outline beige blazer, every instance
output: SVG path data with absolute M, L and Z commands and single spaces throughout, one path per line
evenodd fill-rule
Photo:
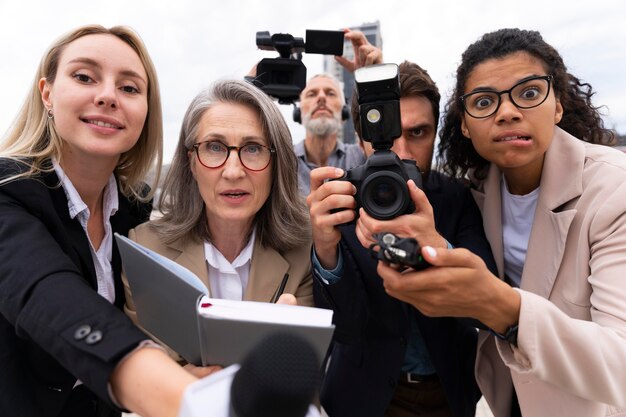
M 553 141 L 546 154 L 536 211 L 521 282 L 521 308 L 519 324 L 518 349 L 484 331 L 480 332 L 476 365 L 476 379 L 496 417 L 509 417 L 512 384 L 515 385 L 523 417 L 565 416 L 569 417 L 626 416 L 626 156 L 615 149 L 584 143 L 556 127 Z M 503 260 L 500 189 L 502 173 L 492 164 L 487 178 L 473 194 L 483 214 L 485 231 L 502 276 Z
M 283 254 L 279 253 L 273 249 L 263 247 L 257 238 L 253 250 L 248 286 L 244 294 L 244 300 L 270 302 L 279 287 L 285 272 L 290 274 L 283 293 L 292 293 L 297 299 L 298 305 L 313 306 L 313 294 L 311 262 L 311 244 L 300 247 Z M 174 261 L 188 269 L 200 278 L 210 292 L 209 276 L 204 251 L 204 244 L 200 242 L 181 243 L 177 242 L 171 245 L 164 244 L 153 230 L 149 227 L 149 223 L 145 223 L 129 231 L 129 238 L 154 251 Z M 126 298 L 125 313 L 138 325 L 135 307 L 127 278 L 122 274 Z

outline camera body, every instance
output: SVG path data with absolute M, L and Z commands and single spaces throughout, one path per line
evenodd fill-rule
M 364 164 L 346 171 L 344 175 L 337 180 L 349 181 L 356 186 L 357 192 L 355 196 L 357 207 L 363 207 L 370 216 L 380 220 L 390 220 L 400 215 L 414 212 L 415 208 L 406 183 L 409 179 L 413 179 L 418 187 L 422 186 L 421 175 L 416 166 L 415 161 L 411 160 L 402 160 L 393 152 L 389 150 L 380 150 L 373 153 Z
M 419 188 L 423 187 L 421 174 L 414 160 L 401 160 L 391 149 L 394 139 L 402 134 L 400 111 L 400 85 L 397 64 L 380 64 L 360 68 L 355 71 L 355 78 L 362 139 L 372 143 L 374 151 L 364 164 L 346 171 L 344 175 L 336 180 L 350 181 L 357 188 L 356 199 L 357 209 L 362 206 L 371 217 L 381 220 L 389 220 L 401 215 L 413 213 L 415 209 L 406 183 L 411 178 Z
M 302 53 L 343 55 L 344 31 L 306 30 L 306 42 L 301 38 L 295 37 L 289 34 L 276 34 L 272 35 L 267 31 L 260 31 L 256 33 L 256 43 L 260 50 L 275 50 L 281 55 L 277 58 L 264 58 L 257 65 L 256 77 L 252 80 L 253 84 L 272 97 L 277 98 L 280 104 L 291 104 L 299 99 L 300 94 L 306 85 L 306 68 L 302 60 Z

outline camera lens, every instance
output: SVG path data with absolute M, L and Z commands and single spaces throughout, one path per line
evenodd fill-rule
M 393 205 L 397 200 L 397 191 L 392 183 L 383 182 L 379 182 L 372 185 L 370 193 L 372 201 L 378 206 L 383 207 L 389 207 Z
M 368 176 L 363 182 L 360 192 L 360 197 L 362 205 L 366 212 L 371 216 L 380 220 L 389 220 L 405 213 L 411 201 L 405 180 L 401 176 L 394 172 L 390 171 L 378 171 Z

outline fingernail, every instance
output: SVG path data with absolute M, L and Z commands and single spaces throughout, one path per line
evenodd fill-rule
M 426 245 L 425 249 L 428 254 L 431 258 L 435 258 L 437 257 L 437 253 L 435 249 L 433 247 L 427 246 Z
M 335 169 L 335 174 L 338 176 L 342 176 L 343 174 L 343 170 L 339 168 Z
M 416 190 L 417 188 L 417 187 L 414 181 L 412 180 L 413 179 L 409 180 L 409 185 L 412 190 Z

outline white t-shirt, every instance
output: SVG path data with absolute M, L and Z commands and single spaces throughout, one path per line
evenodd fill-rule
M 504 176 L 501 183 L 502 207 L 502 224 L 504 259 L 504 270 L 505 274 L 516 286 L 520 286 L 522 274 L 535 212 L 540 189 L 539 187 L 528 194 L 524 195 L 514 195 L 509 193 Z

